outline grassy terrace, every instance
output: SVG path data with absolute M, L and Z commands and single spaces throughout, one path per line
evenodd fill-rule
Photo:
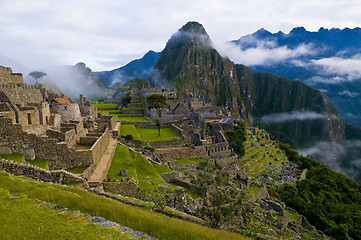
M 113 228 L 104 228 L 95 224 L 87 223 L 85 218 L 75 216 L 70 213 L 63 214 L 58 211 L 51 210 L 51 207 L 46 207 L 42 204 L 38 203 L 38 200 L 24 197 L 24 196 L 13 199 L 9 198 L 9 191 L 0 188 L 0 235 L 2 239 L 75 239 L 127 239 L 126 236 L 117 231 Z
M 90 193 L 85 190 L 57 185 L 52 185 L 22 177 L 11 176 L 4 172 L 0 172 L 0 189 L 5 189 L 5 192 L 1 194 L 1 200 L 10 193 L 11 194 L 27 195 L 30 199 L 37 199 L 57 204 L 68 208 L 72 210 L 78 210 L 85 214 L 96 215 L 129 227 L 146 233 L 159 239 L 169 239 L 173 240 L 180 239 L 248 239 L 238 234 L 209 228 L 203 226 L 162 215 L 143 208 L 142 209 L 128 205 Z M 35 205 L 28 206 L 33 209 L 27 210 L 22 207 L 21 199 L 17 199 L 2 200 L 0 207 L 0 234 L 5 240 L 10 238 L 17 239 L 112 239 L 117 237 L 112 229 L 98 228 L 92 224 L 88 237 L 88 224 L 84 223 L 85 220 L 73 221 L 71 217 L 65 218 L 66 214 L 62 217 L 55 217 L 51 216 Z M 67 226 L 64 224 L 69 221 Z
M 118 108 L 117 104 L 93 104 L 93 106 L 97 107 L 95 108 L 106 109 L 116 109 Z
M 165 165 L 152 163 L 153 168 L 157 171 L 158 174 L 161 174 L 169 172 L 173 172 L 173 170 L 172 170 L 167 166 Z
M 160 135 L 159 137 L 158 134 L 158 129 L 137 128 L 136 128 L 143 141 L 164 141 L 171 140 L 174 138 L 180 139 L 180 137 L 171 129 L 173 128 L 161 128 Z
M 108 173 L 107 178 L 117 178 L 124 177 L 133 178 L 139 182 L 139 187 L 143 189 L 150 189 L 159 188 L 158 183 L 165 183 L 163 179 L 159 175 L 157 171 L 148 160 L 144 158 L 141 154 L 131 151 L 127 147 L 122 145 L 118 145 L 110 168 Z M 127 169 L 128 176 L 121 176 L 119 171 L 122 169 Z M 154 185 L 147 184 L 149 183 L 147 182 L 154 183 Z
M 140 128 L 136 127 L 132 124 L 122 124 L 120 130 L 119 135 L 121 136 L 132 135 L 135 140 L 150 141 L 166 141 L 171 140 L 175 138 L 180 139 L 180 137 L 171 129 L 173 128 L 162 128 L 161 130 L 161 134 L 162 135 L 158 136 L 158 129 L 154 129 Z
M 186 159 L 182 158 L 179 158 L 175 160 L 180 164 L 190 163 L 194 163 L 198 164 L 199 163 L 205 161 L 205 159 L 199 158 Z
M 121 136 L 132 135 L 135 140 L 141 140 L 141 137 L 138 132 L 136 127 L 132 124 L 122 124 L 120 128 L 119 136 Z
M 118 121 L 127 122 L 148 122 L 147 118 L 146 118 L 143 116 L 138 117 L 126 116 L 122 116 L 125 114 L 108 114 L 108 116 L 112 116 L 116 117 Z
M 45 169 L 48 169 L 48 160 L 41 159 L 37 158 L 33 160 L 27 160 L 24 162 L 24 154 L 18 153 L 14 153 L 12 154 L 0 154 L 0 159 L 6 159 L 14 161 L 12 162 L 22 163 L 29 163 L 30 165 Z

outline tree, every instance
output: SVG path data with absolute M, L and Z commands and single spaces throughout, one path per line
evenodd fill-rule
M 158 129 L 158 136 L 160 136 L 160 119 L 156 118 L 155 117 L 154 121 Z
M 152 94 L 154 95 L 147 96 L 147 99 L 148 109 L 156 109 L 157 113 L 158 113 L 159 119 L 157 118 L 154 119 L 154 121 L 158 129 L 158 134 L 160 137 L 160 127 L 161 121 L 160 121 L 162 114 L 162 110 L 163 108 L 166 104 L 166 98 L 164 95 L 158 94 Z
M 162 109 L 166 104 L 166 98 L 164 95 L 158 94 L 152 94 L 154 95 L 147 96 L 147 99 L 148 109 L 156 109 L 156 110 L 158 114 L 160 119 L 161 119 L 162 113 Z
M 34 72 L 30 72 L 29 75 L 30 76 L 34 78 L 36 82 L 35 82 L 34 86 L 37 88 L 42 88 L 42 84 L 40 83 L 40 79 L 47 75 L 46 73 L 39 71 L 32 71 Z
M 121 105 L 124 107 L 128 105 L 131 101 L 132 97 L 131 98 L 131 93 L 129 90 L 126 95 L 126 96 L 123 97 L 121 101 Z

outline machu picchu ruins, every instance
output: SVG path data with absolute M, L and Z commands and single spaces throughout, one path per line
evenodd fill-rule
M 214 181 L 218 176 L 231 185 L 240 180 L 239 188 L 230 188 L 237 193 L 245 192 L 250 195 L 245 201 L 254 207 L 262 202 L 263 206 L 279 206 L 284 215 L 282 220 L 273 220 L 273 224 L 286 234 L 288 225 L 296 224 L 286 217 L 292 210 L 269 200 L 269 194 L 266 187 L 271 183 L 298 182 L 297 167 L 289 162 L 284 152 L 265 130 L 246 125 L 242 119 L 232 117 L 231 112 L 225 107 L 214 106 L 206 99 L 191 93 L 185 98 L 172 89 L 127 87 L 121 92 L 116 92 L 116 96 L 122 96 L 117 104 L 115 95 L 109 96 L 107 104 L 87 100 L 82 94 L 77 102 L 65 95 L 49 93 L 45 88 L 38 88 L 25 84 L 21 74 L 12 73 L 10 68 L 1 67 L 0 110 L 0 153 L 4 158 L 0 164 L 1 169 L 18 176 L 24 176 L 42 181 L 63 184 L 77 182 L 79 186 L 87 186 L 98 194 L 104 192 L 113 193 L 107 197 L 127 196 L 151 202 L 152 194 L 161 194 L 166 200 L 161 210 L 166 206 L 173 208 L 191 215 L 198 216 L 205 203 L 200 197 L 205 190 L 201 183 L 211 174 L 209 181 L 209 195 L 213 191 L 226 190 L 225 185 L 220 185 L 215 188 Z M 236 134 L 237 131 L 244 131 L 245 141 L 236 143 L 245 149 L 244 153 L 235 152 L 229 141 L 229 134 Z M 165 102 L 157 108 L 150 108 L 146 98 L 153 95 L 163 96 Z M 21 159 L 14 162 L 5 157 L 20 153 Z M 257 213 L 263 216 L 257 221 L 262 221 L 266 216 L 264 210 Z M 40 167 L 36 166 L 38 160 L 46 163 Z M 306 231 L 300 228 L 299 232 Z

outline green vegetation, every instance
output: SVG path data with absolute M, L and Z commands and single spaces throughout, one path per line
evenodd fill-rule
M 94 104 L 92 105 L 99 109 L 107 109 L 111 110 L 114 109 L 118 109 L 118 108 L 117 104 Z
M 206 159 L 198 158 L 187 159 L 181 158 L 177 158 L 176 161 L 180 164 L 190 163 L 194 163 L 198 164 L 198 163 L 206 161 L 204 160 Z
M 98 225 L 91 223 L 87 223 L 86 218 L 81 217 L 71 213 L 60 213 L 59 211 L 51 210 L 51 207 L 47 207 L 43 204 L 39 203 L 37 199 L 29 199 L 23 196 L 15 198 L 9 198 L 9 192 L 4 189 L 0 189 L 0 235 L 2 239 L 60 239 L 128 239 L 125 235 L 121 233 L 114 228 L 104 228 Z
M 48 169 L 48 160 L 43 159 L 39 159 L 37 158 L 33 160 L 26 160 L 25 162 L 24 154 L 18 153 L 14 153 L 12 154 L 0 154 L 0 159 L 6 159 L 14 161 L 12 162 L 23 163 L 29 163 L 30 165 L 38 167 L 44 169 Z
M 166 104 L 166 98 L 164 95 L 158 94 L 152 94 L 154 95 L 147 96 L 146 100 L 148 104 L 148 109 L 155 109 L 157 112 L 159 117 L 161 118 L 162 114 L 162 109 Z
M 143 117 L 126 117 L 122 116 L 119 114 L 108 114 L 108 116 L 112 116 L 116 117 L 118 121 L 127 122 L 148 122 L 147 117 L 146 119 L 143 115 Z
M 155 189 L 159 188 L 158 184 L 161 183 L 165 183 L 165 182 L 159 175 L 157 171 L 153 167 L 151 163 L 140 154 L 139 153 L 135 153 L 134 152 L 136 161 L 135 162 L 136 171 L 139 183 L 139 187 L 143 189 Z M 148 184 L 151 183 L 152 185 Z
M 161 130 L 161 134 L 159 137 L 157 130 L 158 129 L 138 128 L 131 124 L 122 124 L 120 130 L 119 135 L 121 136 L 132 135 L 134 139 L 134 140 L 151 141 L 166 141 L 174 139 L 180 139 L 180 137 L 171 129 L 173 128 L 162 128 Z
M 6 159 L 11 160 L 14 162 L 22 163 L 26 163 L 24 161 L 24 154 L 16 153 L 12 153 L 14 154 L 0 154 L 0 158 L 2 159 Z
M 243 121 L 242 120 L 235 122 L 238 124 L 234 126 L 234 130 L 231 130 L 225 131 L 225 133 L 228 139 L 230 147 L 232 147 L 235 153 L 236 153 L 241 156 L 245 155 L 246 151 L 244 143 L 244 140 L 245 142 L 247 138 L 247 134 L 246 123 Z
M 141 140 L 141 138 L 138 132 L 136 127 L 132 124 L 121 124 L 119 135 L 121 136 L 132 135 L 135 141 L 136 140 Z
M 31 165 L 44 169 L 48 169 L 48 160 L 36 158 L 37 159 L 31 160 L 27 160 L 25 161 Z
M 137 176 L 135 166 L 133 159 L 133 157 L 127 147 L 122 145 L 118 145 L 109 170 L 108 173 L 107 178 L 117 178 L 124 177 L 137 179 Z M 126 169 L 127 171 L 127 176 L 121 176 L 120 174 L 120 170 L 124 170 Z
M 131 99 L 131 93 L 129 90 L 123 98 L 122 97 L 121 103 L 122 107 L 124 107 L 128 105 L 131 101 L 132 97 Z
M 76 174 L 80 174 L 84 172 L 89 166 L 90 165 L 87 165 L 83 166 L 77 167 L 66 169 L 66 171 Z
M 173 172 L 173 170 L 172 170 L 167 166 L 165 165 L 152 163 L 153 168 L 157 171 L 158 174 L 161 174 L 169 172 Z
M 301 156 L 287 144 L 280 144 L 281 148 L 285 151 L 289 160 L 297 164 L 301 171 L 308 168 L 307 179 L 298 182 L 296 185 L 290 184 L 285 184 L 278 189 L 277 192 L 285 203 L 307 218 L 311 224 L 325 233 L 337 239 L 361 239 L 361 186 L 353 180 L 339 173 L 332 171 L 326 166 L 308 157 Z
M 155 129 L 139 128 L 138 128 L 136 128 L 138 132 L 141 137 L 142 141 L 166 141 L 174 139 L 174 138 L 179 139 L 181 138 L 171 129 L 173 128 L 161 128 L 161 135 L 159 136 L 157 131 L 159 130 Z
M 150 211 L 146 209 L 142 209 L 128 205 L 90 193 L 85 190 L 80 189 L 48 184 L 22 177 L 8 176 L 10 175 L 0 171 L 0 188 L 4 188 L 13 194 L 24 194 L 30 197 L 53 203 L 66 207 L 72 210 L 78 210 L 85 214 L 100 216 L 104 218 L 118 223 L 122 226 L 126 225 L 131 228 L 144 232 L 159 239 L 169 239 L 173 240 L 180 239 L 248 239 L 240 235 L 222 230 L 212 229 L 196 224 L 169 217 L 156 213 Z M 18 213 L 16 210 L 10 211 L 5 207 L 1 215 L 1 226 L 5 223 L 2 218 L 17 221 L 11 226 L 18 229 L 23 228 L 23 224 L 16 224 L 20 221 L 24 221 L 24 227 L 28 224 L 38 224 L 38 221 L 29 221 L 25 210 L 25 215 L 19 215 L 25 217 L 18 217 L 13 213 Z M 71 236 L 66 235 L 61 239 L 74 239 L 78 231 L 81 232 L 82 227 L 77 224 L 70 222 L 78 230 L 70 231 L 64 230 L 58 231 L 61 226 L 58 221 L 54 221 L 54 224 L 49 229 L 44 227 L 39 232 L 39 226 L 32 228 L 40 233 L 44 232 L 50 235 L 53 227 L 59 237 L 60 236 L 69 232 Z M 96 234 L 92 233 L 95 238 L 99 239 L 102 233 Z M 6 231 L 7 227 L 1 227 L 0 232 Z M 29 234 L 25 233 L 18 238 L 23 238 Z M 104 233 L 106 239 L 112 235 Z M 35 214 L 41 218 L 43 214 Z M 80 234 L 80 239 L 84 239 L 84 236 Z M 102 229 L 106 232 L 112 230 Z M 19 209 L 19 214 L 24 210 Z M 15 229 L 11 233 L 16 234 Z M 11 217 L 7 216 L 11 213 Z M 95 230 L 97 228 L 92 225 Z M 47 220 L 50 224 L 52 222 Z
M 149 145 L 144 145 L 141 147 L 145 150 L 147 150 L 151 152 L 156 152 L 157 150 L 157 149 Z
M 152 164 L 140 154 L 129 150 L 126 146 L 122 145 L 118 145 L 110 168 L 107 177 L 109 179 L 125 177 L 128 178 L 133 178 L 139 183 L 139 187 L 143 189 L 150 189 L 159 188 L 158 183 L 165 183 L 163 179 L 160 177 L 155 168 L 153 168 Z M 120 170 L 123 170 L 126 169 L 128 174 L 127 176 L 120 176 Z M 148 184 L 149 181 L 152 185 Z

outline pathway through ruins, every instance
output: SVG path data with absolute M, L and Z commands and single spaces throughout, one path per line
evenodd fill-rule
M 108 171 L 115 152 L 115 151 L 118 141 L 117 139 L 111 138 L 107 147 L 102 157 L 96 167 L 92 175 L 89 177 L 88 182 L 91 183 L 96 183 L 100 184 L 106 176 L 107 172 Z M 120 125 L 120 124 L 118 121 L 114 129 L 119 129 Z

